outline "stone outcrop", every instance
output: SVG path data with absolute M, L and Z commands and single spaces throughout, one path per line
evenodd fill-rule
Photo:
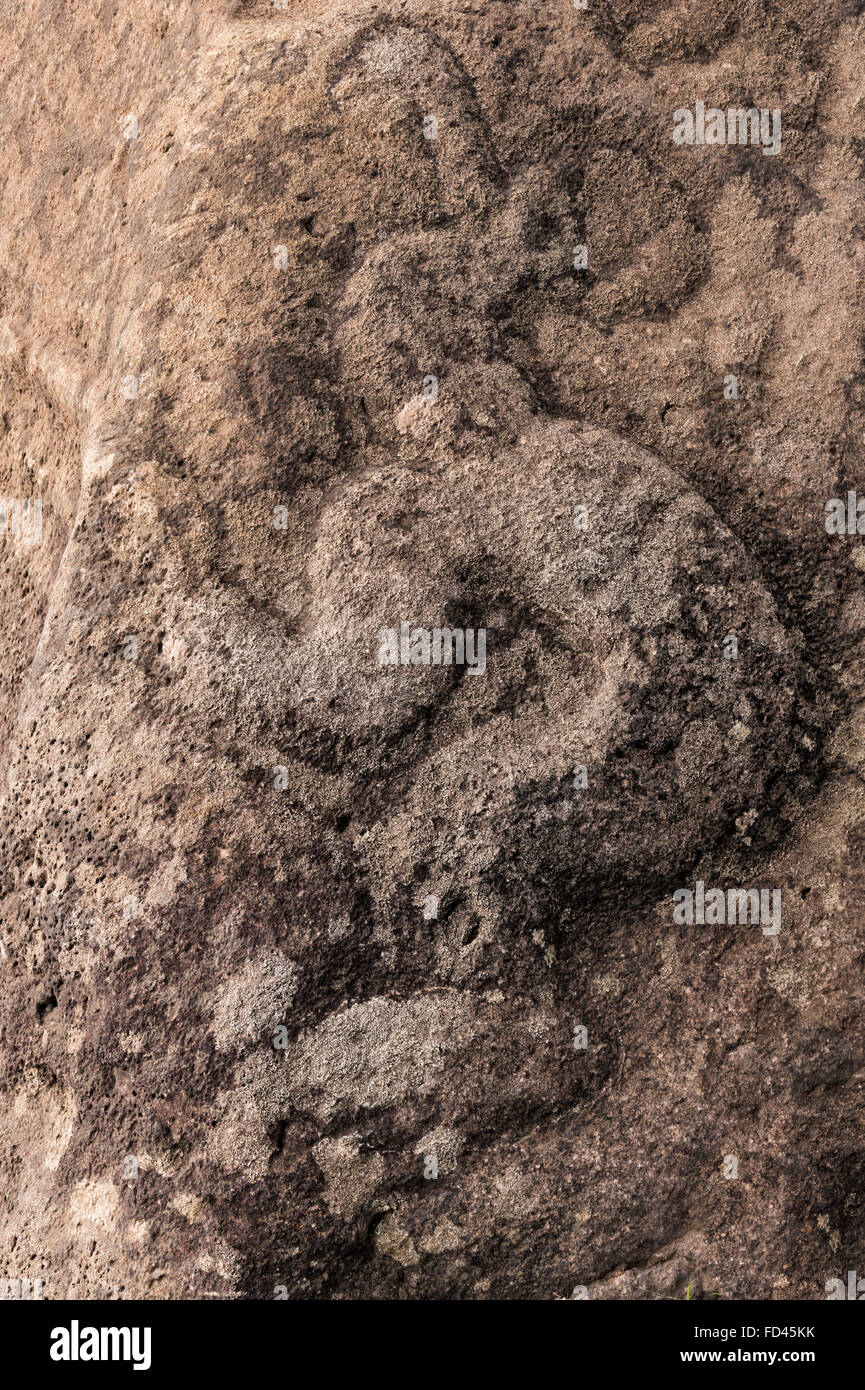
M 41 503 L 41 532 L 9 524 L 1 537 L 0 820 L 0 1277 L 43 1279 L 47 1298 L 361 1298 L 822 1298 L 826 1280 L 863 1265 L 865 705 L 861 538 L 826 534 L 824 503 L 865 482 L 862 344 L 864 22 L 854 8 L 655 6 L 488 3 L 100 3 L 32 1 L 4 16 L 0 100 L 0 493 Z M 698 94 L 711 106 L 781 108 L 782 151 L 675 145 L 671 119 Z M 672 892 L 696 883 L 781 889 L 783 929 L 674 923 Z M 485 665 L 382 660 L 383 631 L 485 632 Z

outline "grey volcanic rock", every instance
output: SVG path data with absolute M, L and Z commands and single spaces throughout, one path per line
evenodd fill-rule
M 675 5 L 578 12 L 567 6 L 265 4 L 36 3 L 3 19 L 0 200 L 1 493 L 42 501 L 42 538 L 2 535 L 0 958 L 0 1277 L 43 1277 L 48 1297 L 476 1298 L 822 1297 L 826 1279 L 865 1262 L 862 1121 L 863 568 L 856 538 L 826 536 L 824 501 L 863 486 L 860 18 L 743 4 L 735 22 Z M 670 116 L 698 90 L 721 107 L 753 100 L 784 109 L 783 153 L 674 146 Z M 671 893 L 696 881 L 782 890 L 782 930 L 675 924 Z M 389 628 L 485 630 L 485 666 L 382 663 Z
M 658 890 L 734 827 L 736 818 L 778 803 L 778 770 L 799 771 L 802 747 L 795 731 L 797 660 L 770 598 L 741 546 L 705 503 L 658 461 L 604 432 L 526 418 L 516 424 L 514 445 L 478 441 L 462 460 L 438 442 L 431 422 L 423 444 L 398 462 L 365 469 L 324 508 L 308 572 L 311 599 L 298 637 L 286 653 L 286 699 L 300 756 L 346 786 L 345 813 L 375 824 L 377 831 L 363 854 L 381 915 L 413 873 L 433 873 L 447 909 L 467 904 L 484 918 L 508 916 L 523 923 L 612 896 L 631 902 Z M 377 633 L 410 625 L 486 631 L 486 670 L 451 665 L 380 665 Z M 743 633 L 738 659 L 724 659 L 726 637 Z M 586 530 L 574 529 L 579 508 L 586 509 Z

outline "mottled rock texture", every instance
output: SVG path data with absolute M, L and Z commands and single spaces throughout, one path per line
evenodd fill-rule
M 0 535 L 0 835 L 0 1276 L 43 1278 L 47 1297 L 258 1298 L 557 1298 L 824 1297 L 825 1280 L 865 1266 L 863 540 L 825 533 L 824 502 L 864 483 L 865 23 L 856 4 L 528 3 L 517 0 L 254 1 L 23 0 L 0 18 L 0 495 L 42 499 L 43 539 Z M 782 152 L 674 145 L 672 112 L 696 101 L 782 110 Z M 671 894 L 696 882 L 782 889 L 782 928 L 675 925 Z M 487 631 L 486 668 L 379 665 L 379 631 L 405 623 Z

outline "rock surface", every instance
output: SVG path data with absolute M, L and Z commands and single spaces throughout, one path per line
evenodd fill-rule
M 862 845 L 865 841 L 862 539 L 826 534 L 825 501 L 865 485 L 863 336 L 865 22 L 853 6 L 637 4 L 334 3 L 30 0 L 2 18 L 0 258 L 0 493 L 42 502 L 42 536 L 1 534 L 0 1277 L 43 1279 L 47 1297 L 290 1298 L 823 1298 L 826 1280 L 865 1265 Z M 674 145 L 671 113 L 700 96 L 708 106 L 781 108 L 782 152 Z M 696 883 L 781 889 L 782 927 L 676 924 L 671 895 Z M 485 667 L 382 664 L 383 630 L 485 630 Z

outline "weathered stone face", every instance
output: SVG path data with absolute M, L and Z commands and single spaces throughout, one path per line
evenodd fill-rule
M 406 888 L 419 879 L 441 900 L 441 919 L 427 928 L 441 958 L 452 912 L 479 944 L 467 962 L 444 968 L 446 978 L 498 984 L 503 955 L 551 921 L 576 932 L 602 901 L 628 911 L 656 900 L 749 812 L 766 817 L 779 802 L 778 769 L 800 767 L 795 711 L 798 665 L 771 601 L 741 546 L 706 504 L 655 459 L 603 432 L 526 419 L 514 447 L 483 448 L 459 461 L 429 433 L 423 458 L 365 470 L 324 509 L 309 569 L 311 601 L 286 659 L 285 689 L 293 692 L 295 750 L 340 789 L 378 917 L 400 931 L 413 914 Z M 425 627 L 486 633 L 486 669 L 435 664 L 420 644 Z M 398 661 L 380 665 L 379 634 L 390 632 L 402 649 Z M 737 660 L 724 659 L 724 639 L 733 631 L 749 635 Z M 587 530 L 574 530 L 579 507 L 588 511 Z
M 740 1297 L 822 1297 L 826 1278 L 863 1262 L 857 1077 L 863 1065 L 860 977 L 861 565 L 822 529 L 823 502 L 861 469 L 857 145 L 848 129 L 862 57 L 862 21 L 790 15 L 782 61 L 764 11 L 744 8 L 735 39 L 706 15 L 544 12 L 530 5 L 402 8 L 300 4 L 101 6 L 37 3 L 3 21 L 5 74 L 0 211 L 1 494 L 42 500 L 42 536 L 0 536 L 4 612 L 0 670 L 2 1031 L 0 1277 L 44 1279 L 46 1297 L 412 1297 L 685 1297 L 684 1288 Z M 719 108 L 741 104 L 732 75 L 785 111 L 782 154 L 675 146 L 669 122 L 699 80 Z M 674 924 L 670 897 L 696 881 L 782 889 L 783 931 Z M 427 662 L 424 633 L 473 634 L 473 661 Z M 810 79 L 816 66 L 836 97 L 822 107 Z

